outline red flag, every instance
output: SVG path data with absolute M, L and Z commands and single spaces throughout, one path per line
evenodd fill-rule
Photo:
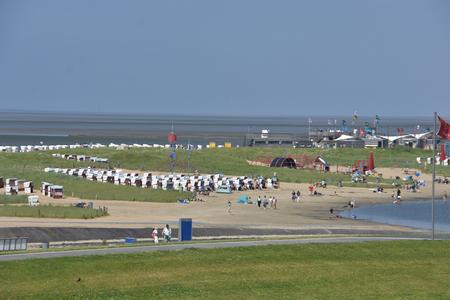
M 374 159 L 374 155 L 372 151 L 370 154 L 368 166 L 369 171 L 370 170 L 374 170 L 375 168 Z
M 445 120 L 438 116 L 438 119 L 440 123 L 440 128 L 438 133 L 437 133 L 439 137 L 443 138 L 444 139 L 450 139 L 450 124 L 445 121 Z
M 441 146 L 440 149 L 440 161 L 442 162 L 446 160 L 445 145 L 443 144 L 439 145 Z

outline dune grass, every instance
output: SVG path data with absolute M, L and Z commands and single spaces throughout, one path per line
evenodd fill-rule
M 172 252 L 156 252 L 139 254 L 62 258 L 21 261 L 1 262 L 0 283 L 0 295 L 7 299 L 232 299 L 450 299 L 448 266 L 450 262 L 449 241 L 396 241 L 392 242 L 374 242 L 343 244 L 318 244 L 248 247 L 228 249 L 195 249 Z
M 354 149 L 350 148 L 330 149 L 322 149 L 316 148 L 308 149 L 245 147 L 229 149 L 204 149 L 200 151 L 193 151 L 189 154 L 187 150 L 177 150 L 176 172 L 181 173 L 197 170 L 201 173 L 220 173 L 232 175 L 253 175 L 272 176 L 275 171 L 282 181 L 303 183 L 316 182 L 326 178 L 330 184 L 336 184 L 339 180 L 350 181 L 349 176 L 338 174 L 316 172 L 318 171 L 283 169 L 248 165 L 247 160 L 254 160 L 261 156 L 277 157 L 292 154 L 307 154 L 313 156 L 321 156 L 332 165 L 331 170 L 336 171 L 337 165 L 341 168 L 353 165 L 355 160 L 368 159 L 370 152 L 374 152 L 376 167 L 393 167 L 417 169 L 428 172 L 432 169 L 422 170 L 416 161 L 416 157 L 428 157 L 432 155 L 431 151 L 401 147 L 390 149 Z M 91 154 L 106 157 L 110 160 L 111 167 L 141 170 L 148 170 L 170 172 L 169 158 L 170 150 L 164 149 L 138 149 L 118 150 L 105 148 L 107 149 L 75 149 L 78 154 Z M 437 166 L 438 173 L 443 175 L 450 174 L 449 168 Z M 369 178 L 369 182 L 374 182 L 375 178 Z M 64 150 L 69 154 L 75 151 Z M 190 164 L 187 162 L 190 155 Z M 354 186 L 363 186 L 359 184 Z
M 375 177 L 368 177 L 369 184 L 354 184 L 350 182 L 350 176 L 342 174 L 328 173 L 306 170 L 297 170 L 281 168 L 272 168 L 248 165 L 247 160 L 253 160 L 260 156 L 285 156 L 291 154 L 299 154 L 320 155 L 332 165 L 331 170 L 335 171 L 337 166 L 344 167 L 352 165 L 355 159 L 368 159 L 370 152 L 374 152 L 376 166 L 383 167 L 398 167 L 416 169 L 420 167 L 415 161 L 416 157 L 427 157 L 431 156 L 431 151 L 399 147 L 392 149 L 354 149 L 350 148 L 332 149 L 307 149 L 243 147 L 230 149 L 207 149 L 189 152 L 185 150 L 177 150 L 176 173 L 187 173 L 196 170 L 203 174 L 208 174 L 220 173 L 230 175 L 262 176 L 270 177 L 276 172 L 281 182 L 312 183 L 326 179 L 330 185 L 336 185 L 339 181 L 343 181 L 345 186 L 368 187 L 373 187 L 376 181 Z M 70 176 L 44 173 L 43 168 L 48 167 L 76 168 L 90 166 L 100 168 L 120 168 L 138 170 L 170 172 L 169 158 L 170 150 L 164 149 L 152 149 L 137 148 L 125 150 L 107 149 L 65 149 L 56 152 L 62 153 L 94 155 L 110 159 L 109 165 L 86 162 L 69 161 L 52 157 L 50 152 L 14 153 L 0 153 L 0 176 L 25 178 L 33 181 L 37 187 L 41 181 L 47 181 L 64 186 L 66 195 L 72 195 L 86 199 L 108 199 L 162 202 L 174 202 L 178 199 L 190 197 L 187 193 L 164 191 L 91 182 Z M 438 166 L 438 174 L 450 177 L 450 168 Z M 384 188 L 390 187 L 393 181 L 387 178 L 383 180 Z M 429 172 L 430 168 L 420 170 Z M 190 155 L 190 164 L 187 163 Z
M 20 206 L 0 205 L 0 216 L 17 217 L 49 218 L 57 218 L 80 219 L 90 219 L 94 218 L 108 215 L 105 211 L 93 208 L 80 208 L 68 206 L 41 205 L 32 207 L 28 206 Z
M 0 204 L 13 204 L 24 203 L 28 203 L 28 196 L 26 195 L 8 195 L 2 194 L 4 195 L 0 195 Z

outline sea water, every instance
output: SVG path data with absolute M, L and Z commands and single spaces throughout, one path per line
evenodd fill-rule
M 421 200 L 419 201 L 403 201 L 399 204 L 380 204 L 363 206 L 341 212 L 340 216 L 347 218 L 351 218 L 393 225 L 398 225 L 423 229 L 431 229 L 432 225 L 432 211 L 432 205 L 431 200 Z M 441 200 L 435 200 L 435 230 L 450 232 L 450 202 Z
M 269 128 L 271 133 L 283 133 L 307 136 L 309 130 L 341 130 L 342 120 L 347 120 L 347 129 L 364 127 L 365 122 L 373 124 L 373 118 L 367 117 L 361 117 L 352 125 L 351 116 L 317 116 L 313 117 L 303 116 L 282 117 L 266 116 L 257 117 L 213 116 L 148 115 L 140 114 L 60 113 L 25 112 L 0 112 L 0 145 L 23 145 L 44 143 L 45 144 L 98 143 L 145 143 L 149 144 L 158 143 L 166 143 L 166 136 L 173 129 L 178 134 L 178 143 L 185 144 L 189 141 L 193 144 L 205 144 L 212 140 L 218 143 L 231 142 L 235 145 L 244 145 L 246 134 L 251 133 L 260 133 L 262 129 Z M 404 117 L 388 117 L 380 119 L 380 130 L 389 135 L 397 135 L 397 128 L 404 128 L 406 132 L 422 132 L 428 128 L 432 127 L 432 118 Z

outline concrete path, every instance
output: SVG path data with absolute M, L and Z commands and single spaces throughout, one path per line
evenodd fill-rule
M 276 240 L 242 241 L 220 242 L 203 243 L 181 244 L 177 243 L 167 244 L 161 244 L 157 246 L 145 246 L 127 247 L 115 248 L 93 249 L 76 250 L 64 251 L 46 252 L 28 253 L 16 254 L 0 255 L 0 261 L 23 260 L 27 259 L 48 258 L 84 256 L 114 254 L 125 254 L 158 251 L 170 251 L 188 249 L 205 249 L 226 248 L 243 247 L 273 245 L 289 245 L 315 243 L 352 243 L 357 242 L 380 241 L 407 240 L 419 240 L 414 238 L 379 237 L 341 237 L 337 238 L 317 238 Z

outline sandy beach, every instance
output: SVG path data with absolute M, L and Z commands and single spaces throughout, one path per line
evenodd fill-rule
M 387 189 L 382 193 L 375 193 L 367 188 L 341 187 L 330 186 L 317 189 L 323 196 L 310 196 L 307 184 L 286 183 L 282 182 L 280 188 L 257 191 L 234 192 L 233 194 L 221 194 L 213 193 L 209 196 L 199 196 L 205 202 L 192 202 L 188 204 L 170 203 L 154 203 L 108 200 L 94 200 L 94 207 L 107 206 L 110 216 L 89 220 L 0 217 L 0 227 L 57 227 L 140 228 L 167 223 L 176 224 L 179 218 L 192 218 L 195 226 L 222 227 L 273 228 L 297 229 L 316 228 L 325 229 L 330 228 L 380 230 L 395 230 L 416 231 L 410 228 L 380 224 L 358 220 L 343 219 L 329 213 L 331 207 L 336 212 L 344 210 L 346 205 L 349 201 L 355 201 L 357 206 L 379 203 L 392 203 L 392 189 Z M 431 198 L 431 174 L 423 174 L 422 178 L 427 181 L 427 186 L 416 193 L 403 190 L 402 195 L 403 201 L 408 201 Z M 256 201 L 258 196 L 275 196 L 278 200 L 277 209 L 265 208 L 257 208 Z M 69 205 L 80 200 L 76 198 L 68 197 L 64 199 L 51 199 L 38 193 L 42 205 L 47 203 Z M 377 170 L 383 173 L 385 179 L 397 176 L 404 177 L 404 169 L 382 168 Z M 450 193 L 450 185 L 436 184 L 436 197 L 441 199 L 444 192 Z M 237 204 L 236 200 L 242 195 L 250 196 L 255 204 Z M 302 193 L 301 199 L 298 203 L 291 200 L 291 193 L 298 190 Z M 231 214 L 227 210 L 228 201 L 232 202 Z

